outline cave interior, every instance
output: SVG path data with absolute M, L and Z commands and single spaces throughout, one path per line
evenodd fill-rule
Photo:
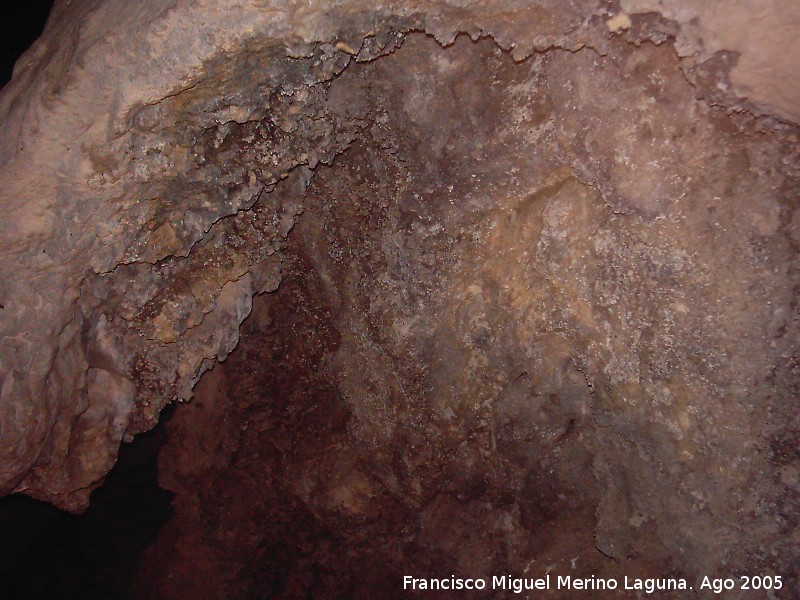
M 87 406 L 76 412 L 63 461 L 40 461 L 13 494 L 0 500 L 0 590 L 10 598 L 354 598 L 463 597 L 403 589 L 403 577 L 465 577 L 684 578 L 694 586 L 702 575 L 781 574 L 787 599 L 798 592 L 800 498 L 798 302 L 800 156 L 797 125 L 754 110 L 733 110 L 715 95 L 727 56 L 695 64 L 675 52 L 675 24 L 651 12 L 619 27 L 600 17 L 589 27 L 601 44 L 547 47 L 522 57 L 489 34 L 466 31 L 445 42 L 400 19 L 358 38 L 289 47 L 270 40 L 212 58 L 195 85 L 138 109 L 125 136 L 90 153 L 100 187 L 142 175 L 115 212 L 117 221 L 136 224 L 122 261 L 84 274 L 72 318 L 81 347 Z M 124 418 L 95 437 L 96 408 Z M 508 598 L 496 590 L 469 597 Z

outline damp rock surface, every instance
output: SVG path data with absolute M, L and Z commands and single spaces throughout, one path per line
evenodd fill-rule
M 398 585 L 403 574 L 485 576 L 509 573 L 674 577 L 780 574 L 785 578 L 784 598 L 797 593 L 799 473 L 798 277 L 800 142 L 791 72 L 800 61 L 794 38 L 770 70 L 758 69 L 776 45 L 723 35 L 716 18 L 697 18 L 680 2 L 512 2 L 320 3 L 116 2 L 58 2 L 44 35 L 22 58 L 0 102 L 0 403 L 0 493 L 21 492 L 79 513 L 115 462 L 120 443 L 154 426 L 166 404 L 192 400 L 174 411 L 160 460 L 160 484 L 175 494 L 175 514 L 151 549 L 135 588 L 142 597 L 304 597 L 407 597 Z M 781 36 L 799 19 L 796 8 L 779 3 L 751 23 L 764 28 L 785 9 Z

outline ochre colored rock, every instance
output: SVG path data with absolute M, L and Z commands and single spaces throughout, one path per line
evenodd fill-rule
M 167 403 L 195 399 L 175 411 L 161 458 L 161 483 L 176 493 L 176 515 L 150 552 L 140 586 L 157 597 L 248 597 L 256 592 L 323 597 L 392 597 L 399 576 L 412 572 L 430 575 L 565 572 L 695 577 L 740 571 L 790 574 L 800 560 L 798 282 L 800 168 L 797 9 L 792 3 L 730 7 L 724 16 L 691 3 L 622 1 L 620 9 L 594 1 L 286 2 L 59 2 L 42 38 L 21 59 L 0 100 L 0 494 L 21 492 L 79 513 L 114 463 L 120 442 L 154 426 Z M 726 26 L 742 22 L 753 28 L 736 37 Z

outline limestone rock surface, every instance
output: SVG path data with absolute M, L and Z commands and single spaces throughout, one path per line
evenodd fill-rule
M 63 0 L 0 94 L 0 492 L 21 492 L 79 512 L 114 463 L 120 442 L 154 426 L 167 403 L 196 398 L 176 411 L 162 458 L 162 484 L 176 492 L 176 517 L 157 544 L 146 583 L 160 598 L 177 597 L 199 563 L 216 575 L 195 597 L 246 596 L 267 585 L 280 593 L 375 597 L 398 574 L 385 565 L 429 569 L 435 564 L 478 575 L 578 563 L 589 572 L 623 573 L 624 567 L 690 577 L 746 567 L 795 576 L 800 557 L 798 279 L 800 168 L 798 7 L 790 2 L 725 4 L 725 15 L 683 2 L 557 0 L 368 2 Z M 361 582 L 349 568 L 372 560 L 376 578 Z M 299 521 L 309 541 L 289 542 Z M 728 26 L 741 21 L 753 26 L 737 37 Z M 267 564 L 283 548 L 279 577 Z M 347 586 L 319 575 L 347 574 Z

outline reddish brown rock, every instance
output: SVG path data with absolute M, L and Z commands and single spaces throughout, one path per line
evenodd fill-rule
M 800 148 L 786 58 L 766 91 L 760 62 L 768 48 L 717 34 L 715 19 L 692 20 L 676 0 L 655 15 L 647 3 L 547 2 L 455 2 L 313 4 L 63 2 L 0 96 L 0 249 L 0 493 L 21 492 L 79 512 L 114 462 L 120 442 L 152 427 L 168 402 L 195 399 L 175 412 L 161 459 L 161 484 L 176 493 L 176 514 L 152 549 L 138 588 L 144 597 L 199 597 L 402 597 L 401 574 L 482 576 L 557 573 L 696 577 L 750 571 L 794 577 L 798 556 L 798 205 Z

